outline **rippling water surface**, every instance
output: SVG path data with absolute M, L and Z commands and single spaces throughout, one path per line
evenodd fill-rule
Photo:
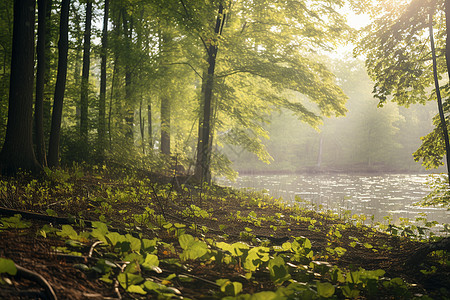
M 259 190 L 265 190 L 273 197 L 281 197 L 287 201 L 294 201 L 296 195 L 307 201 L 312 208 L 321 206 L 326 210 L 330 209 L 342 215 L 347 210 L 357 214 L 364 214 L 368 216 L 374 216 L 375 221 L 383 221 L 384 216 L 391 216 L 395 222 L 400 217 L 406 217 L 413 220 L 421 213 L 425 213 L 429 221 L 433 220 L 442 223 L 450 223 L 450 212 L 442 208 L 412 206 L 414 203 L 420 201 L 430 190 L 426 183 L 430 175 L 422 174 L 415 175 L 407 174 L 362 175 L 336 174 L 306 175 L 241 175 L 236 182 L 220 179 L 219 184 L 242 188 L 253 188 Z

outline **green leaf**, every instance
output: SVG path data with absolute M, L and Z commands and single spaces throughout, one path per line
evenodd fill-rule
M 345 254 L 347 250 L 345 248 L 341 247 L 337 247 L 335 248 L 334 249 L 335 253 L 340 257 L 344 255 Z
M 138 285 L 130 285 L 127 289 L 128 292 L 140 294 L 144 295 L 148 293 L 140 286 Z
M 157 256 L 153 254 L 147 254 L 147 255 L 144 261 L 141 265 L 145 268 L 151 270 L 152 270 L 158 273 L 162 273 L 161 267 L 160 269 L 159 266 L 159 260 Z
M 188 234 L 184 234 L 179 237 L 179 242 L 182 249 L 187 249 L 195 242 L 194 237 Z
M 359 290 L 350 288 L 348 285 L 341 287 L 341 291 L 342 291 L 345 297 L 355 299 L 353 298 L 357 298 L 359 296 L 360 292 Z
M 226 279 L 220 279 L 216 280 L 216 282 L 220 287 L 221 291 L 230 296 L 235 296 L 241 292 L 242 290 L 242 283 L 238 282 L 231 282 L 230 280 Z
M 156 291 L 160 289 L 161 289 L 162 285 L 159 284 L 149 280 L 148 280 L 143 284 L 145 289 L 149 291 Z
M 51 209 L 47 209 L 46 212 L 49 216 L 53 216 L 56 217 L 58 216 L 56 212 L 55 211 Z
M 270 291 L 264 291 L 262 292 L 256 293 L 251 296 L 251 300 L 270 300 L 285 299 L 285 297 L 279 298 L 281 297 L 274 292 Z
M 108 242 L 105 236 L 108 232 L 107 225 L 103 223 L 98 221 L 94 221 L 93 223 L 92 221 L 92 227 L 94 227 L 90 234 L 92 237 L 97 239 L 107 244 Z
M 62 237 L 66 237 L 73 240 L 78 240 L 79 238 L 78 234 L 73 228 L 71 225 L 62 225 L 62 228 L 60 232 L 57 232 L 57 236 L 58 235 Z
M 317 282 L 316 287 L 317 285 L 317 291 L 319 296 L 326 298 L 328 298 L 334 295 L 335 291 L 335 287 L 330 283 L 326 282 L 322 283 L 323 282 Z
M 269 261 L 268 266 L 271 278 L 273 282 L 277 284 L 281 284 L 285 281 L 291 278 L 288 268 L 285 263 L 285 262 L 282 257 L 278 256 L 277 256 L 270 260 Z
M 14 262 L 10 259 L 0 258 L 0 274 L 2 273 L 6 273 L 10 275 L 16 275 L 17 271 L 17 269 Z
M 206 243 L 201 241 L 195 240 L 192 236 L 187 234 L 182 234 L 179 238 L 180 245 L 184 250 L 180 257 L 183 260 L 196 259 L 201 257 L 207 253 L 208 251 L 208 247 Z
M 138 239 L 129 234 L 126 234 L 125 236 L 127 241 L 130 243 L 130 247 L 132 251 L 134 251 L 139 252 L 141 248 L 141 240 Z
M 269 259 L 269 251 L 270 249 L 266 247 L 255 247 L 249 250 L 244 262 L 244 268 L 247 270 L 252 271 L 256 271 L 256 270 L 263 262 L 267 262 Z
M 134 274 L 130 273 L 120 273 L 117 277 L 117 279 L 122 287 L 126 289 L 127 289 L 128 286 L 139 284 L 143 281 L 144 281 L 144 278 L 143 278 L 139 275 Z
M 19 214 L 17 214 L 13 216 L 8 218 L 1 218 L 0 221 L 6 228 L 15 228 L 17 229 L 28 228 L 31 226 L 31 222 L 24 220 L 22 220 L 22 216 Z
M 110 245 L 115 246 L 119 243 L 126 241 L 125 237 L 116 232 L 110 232 L 105 235 L 105 237 Z

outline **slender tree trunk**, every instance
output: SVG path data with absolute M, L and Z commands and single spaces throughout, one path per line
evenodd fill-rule
M 152 113 L 151 102 L 150 99 L 147 107 L 148 129 L 149 148 L 149 152 L 151 152 L 153 148 L 153 140 L 152 117 Z
M 106 142 L 106 84 L 107 77 L 106 74 L 107 54 L 108 42 L 108 27 L 109 5 L 109 0 L 105 0 L 104 7 L 104 12 L 103 27 L 102 38 L 101 61 L 101 80 L 100 84 L 99 107 L 98 134 L 98 150 L 100 158 L 103 159 Z
M 450 79 L 450 0 L 446 0 L 445 3 L 445 8 L 446 28 L 446 46 L 445 53 L 447 69 L 447 72 Z M 447 166 L 449 178 L 449 185 L 450 183 L 450 160 L 448 144 L 446 144 Z M 447 136 L 447 141 L 448 139 L 448 133 Z
M 52 26 L 48 26 L 52 23 L 52 11 L 54 0 L 47 0 L 46 15 L 46 21 L 45 44 L 45 60 L 46 62 L 44 78 L 45 85 L 44 88 L 43 111 L 43 124 L 44 140 L 47 145 L 50 131 L 51 121 L 52 99 L 54 90 L 54 86 L 52 84 L 52 69 L 57 69 L 51 65 L 51 61 L 56 61 L 56 55 L 52 50 L 52 43 L 54 36 L 52 29 Z
M 202 100 L 203 102 L 201 106 L 203 113 L 199 122 L 199 136 L 197 150 L 197 159 L 194 177 L 200 181 L 210 182 L 211 178 L 210 169 L 211 148 L 210 137 L 212 133 L 211 129 L 212 101 L 213 96 L 214 76 L 218 48 L 216 43 L 211 42 L 207 49 L 208 54 L 207 61 L 208 66 L 207 71 L 203 79 L 204 82 L 202 90 L 203 94 Z M 214 31 L 218 37 L 221 33 L 225 17 L 223 14 L 223 6 L 221 2 L 219 5 L 218 14 Z
M 142 94 L 141 96 L 139 110 L 140 129 L 141 138 L 142 150 L 142 151 L 145 156 L 145 141 L 144 139 L 145 119 L 143 119 L 142 114 Z
M 133 75 L 131 69 L 130 58 L 126 56 L 125 61 L 125 94 L 126 102 L 128 103 L 127 108 L 128 108 L 125 113 L 125 122 L 126 126 L 125 135 L 127 141 L 131 147 L 134 145 L 133 130 L 134 132 L 134 96 L 132 84 L 132 77 Z M 123 28 L 124 32 L 125 44 L 126 49 L 130 50 L 132 46 L 132 35 L 133 29 L 132 18 L 123 10 Z M 129 56 L 129 52 L 127 55 Z
M 109 145 L 109 149 L 112 150 L 112 132 L 111 125 L 112 115 L 112 111 L 114 95 L 114 90 L 116 78 L 117 68 L 117 57 L 116 55 L 116 60 L 114 61 L 114 65 L 112 78 L 111 83 L 111 91 L 109 104 L 108 121 L 108 131 Z
M 37 56 L 36 87 L 35 106 L 35 115 L 34 113 L 35 129 L 36 157 L 39 163 L 44 166 L 47 166 L 44 136 L 44 93 L 46 66 L 46 51 L 45 47 L 46 45 L 47 9 L 47 0 L 38 0 L 38 28 L 37 35 L 38 33 L 37 50 L 36 48 Z
M 50 134 L 48 158 L 48 165 L 51 167 L 59 167 L 59 155 L 60 133 L 65 89 L 67 73 L 67 64 L 68 46 L 69 14 L 70 0 L 62 0 L 61 4 L 60 25 L 60 34 L 58 44 L 58 67 L 56 83 L 54 95 L 54 100 Z
M 77 34 L 76 39 L 75 60 L 74 67 L 74 75 L 75 87 L 81 86 L 81 73 L 82 57 L 83 39 L 83 35 L 78 33 L 82 33 L 81 24 L 81 17 L 72 1 L 71 9 L 74 16 L 74 30 Z M 76 102 L 76 116 L 77 126 L 80 127 L 80 102 Z
M 433 63 L 433 71 L 438 107 L 440 117 L 441 125 L 443 132 L 445 144 L 446 157 L 449 185 L 450 183 L 450 146 L 447 125 L 443 109 L 442 101 L 441 97 L 437 71 L 437 66 L 435 49 L 433 31 L 433 25 L 432 16 L 430 13 L 429 18 L 429 29 L 431 48 Z M 447 65 L 449 58 L 446 51 Z M 449 40 L 447 36 L 447 43 Z M 447 11 L 447 5 L 446 6 L 446 13 Z
M 87 0 L 86 11 L 86 20 L 84 34 L 83 64 L 82 73 L 81 89 L 80 112 L 80 134 L 82 141 L 87 148 L 88 142 L 88 112 L 89 102 L 88 98 L 89 94 L 89 80 L 90 58 L 91 31 L 92 15 L 92 0 Z
M 32 140 L 33 89 L 34 75 L 35 9 L 35 0 L 14 0 L 14 16 L 11 65 L 8 118 L 6 134 L 5 140 L 0 155 L 0 168 L 2 173 L 10 175 L 14 174 L 20 169 L 35 172 L 39 171 L 41 168 L 35 157 Z
M 323 152 L 323 139 L 324 141 L 323 133 L 320 134 L 319 144 L 319 148 L 317 160 L 317 169 L 319 170 L 321 168 Z
M 167 97 L 163 97 L 161 100 L 161 153 L 166 155 L 170 155 L 171 151 L 170 150 L 170 101 Z

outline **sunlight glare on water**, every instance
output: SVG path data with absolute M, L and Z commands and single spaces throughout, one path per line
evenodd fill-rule
M 396 174 L 374 175 L 326 174 L 318 175 L 242 175 L 234 183 L 221 178 L 218 183 L 222 185 L 232 186 L 238 188 L 252 188 L 258 190 L 266 190 L 272 196 L 276 198 L 280 197 L 289 202 L 293 202 L 297 196 L 306 201 L 311 208 L 321 206 L 325 210 L 331 210 L 342 215 L 347 209 L 353 214 L 364 214 L 369 217 L 373 215 L 375 221 L 383 221 L 385 216 L 391 216 L 395 222 L 401 217 L 413 220 L 421 213 L 425 213 L 429 221 L 437 221 L 441 223 L 448 223 L 450 218 L 450 212 L 443 208 L 414 206 L 413 204 L 419 201 L 430 192 L 430 188 L 426 185 L 430 175 L 422 174 Z

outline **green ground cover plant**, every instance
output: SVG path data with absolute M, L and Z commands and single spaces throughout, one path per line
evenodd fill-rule
M 348 215 L 345 220 L 330 212 L 318 212 L 299 205 L 289 206 L 280 199 L 274 199 L 260 193 L 240 191 L 216 186 L 196 186 L 181 177 L 176 179 L 142 171 L 110 170 L 107 166 L 86 169 L 46 171 L 46 176 L 40 179 L 30 178 L 25 174 L 14 178 L 3 178 L 0 182 L 2 211 L 0 217 L 0 270 L 1 298 L 18 297 L 33 290 L 42 295 L 47 292 L 42 283 L 33 284 L 16 275 L 16 265 L 22 275 L 25 269 L 44 277 L 59 298 L 80 299 L 94 297 L 133 299 L 423 299 L 446 299 L 450 296 L 448 288 L 450 259 L 446 251 L 434 251 L 421 264 L 413 265 L 407 261 L 408 256 L 425 242 L 441 239 L 429 232 L 436 224 L 423 218 L 420 226 L 405 219 L 394 225 L 391 220 L 369 227 L 364 225 L 365 217 Z

